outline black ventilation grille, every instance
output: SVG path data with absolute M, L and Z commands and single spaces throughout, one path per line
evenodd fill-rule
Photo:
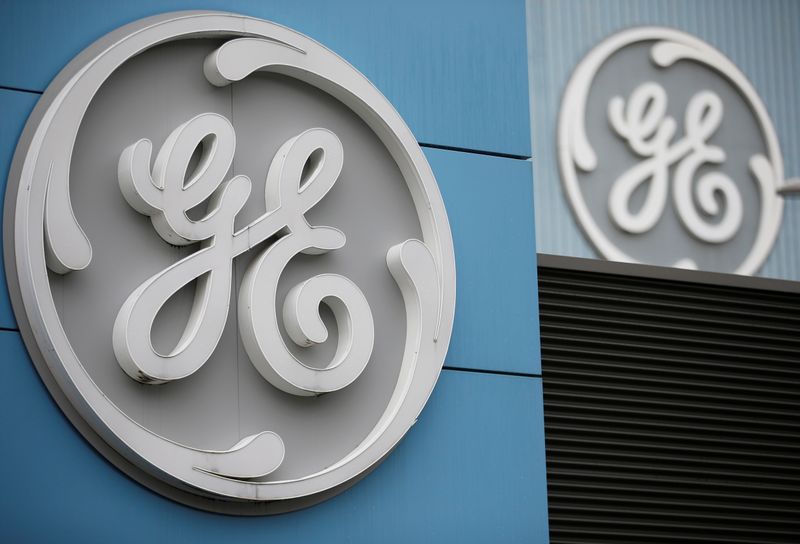
M 800 294 L 550 267 L 540 256 L 539 285 L 550 532 L 552 543 L 800 543 Z

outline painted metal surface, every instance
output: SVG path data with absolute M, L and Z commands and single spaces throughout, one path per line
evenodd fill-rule
M 90 449 L 60 413 L 39 380 L 16 332 L 0 332 L 0 350 L 5 378 L 0 384 L 0 422 L 7 436 L 0 473 L 6 489 L 0 500 L 6 522 L 0 525 L 0 540 L 14 541 L 80 540 L 84 542 L 207 542 L 238 540 L 273 542 L 484 542 L 548 542 L 540 379 L 451 371 L 445 371 L 423 416 L 393 454 L 357 486 L 318 506 L 286 515 L 256 518 L 241 518 L 207 514 L 164 499 L 134 483 Z
M 530 182 L 531 162 L 428 148 L 424 150 L 442 191 L 453 233 L 457 266 L 461 282 L 468 287 L 462 289 L 457 301 L 453 335 L 445 365 L 451 367 L 539 374 L 538 320 L 535 281 L 535 252 L 527 248 L 535 247 L 533 227 L 533 196 Z M 14 147 L 25 120 L 37 98 L 35 94 L 0 90 L 0 107 L 6 120 L 2 126 L 3 152 L 8 157 L 1 180 L 3 190 Z M 9 302 L 0 298 L 0 327 L 17 328 Z M 495 344 L 481 341 L 483 334 L 502 339 Z
M 149 0 L 125 3 L 110 3 L 100 0 L 86 0 L 69 4 L 52 0 L 10 1 L 1 3 L 3 31 L 0 35 L 0 48 L 5 52 L 0 61 L 0 86 L 40 91 L 73 56 L 112 29 L 146 16 L 177 10 L 214 10 L 231 11 L 269 20 L 294 28 L 329 47 L 367 76 L 400 112 L 420 142 L 525 156 L 530 155 L 526 66 L 524 3 L 520 0 L 485 2 L 480 0 L 429 2 L 417 0 L 402 3 L 355 0 L 344 2 L 282 0 L 266 2 L 255 0 Z M 496 86 L 499 81 L 503 82 L 501 93 Z
M 785 178 L 794 178 L 800 173 L 800 157 L 795 151 L 800 141 L 800 110 L 797 103 L 800 60 L 792 52 L 800 47 L 797 30 L 800 19 L 800 5 L 791 1 L 760 2 L 751 0 L 729 1 L 704 0 L 691 2 L 678 1 L 601 1 L 549 2 L 528 0 L 529 60 L 537 207 L 537 239 L 539 252 L 596 258 L 594 250 L 581 232 L 567 203 L 561 184 L 557 163 L 556 118 L 567 81 L 580 60 L 595 46 L 616 32 L 638 25 L 668 26 L 695 35 L 726 55 L 750 81 L 763 102 L 783 151 Z M 782 225 L 772 251 L 757 274 L 784 279 L 800 279 L 800 199 L 787 197 Z
M 280 541 L 389 542 L 548 542 L 540 379 L 533 377 L 500 376 L 482 371 L 539 373 L 538 331 L 535 268 L 530 162 L 436 149 L 424 145 L 526 157 L 530 155 L 523 0 L 425 3 L 321 2 L 312 3 L 243 1 L 191 3 L 183 0 L 148 0 L 134 4 L 35 2 L 3 3 L 0 24 L 6 31 L 0 37 L 7 54 L 0 58 L 0 86 L 41 91 L 68 59 L 104 33 L 135 18 L 177 9 L 213 9 L 234 10 L 291 26 L 330 46 L 367 75 L 401 112 L 424 149 L 440 185 L 453 228 L 458 269 L 466 268 L 470 289 L 461 291 L 447 366 L 472 369 L 471 373 L 445 369 L 426 412 L 391 456 L 357 486 L 316 507 L 286 515 L 254 519 L 206 514 L 167 500 L 132 482 L 94 452 L 59 412 L 34 372 L 16 332 L 0 332 L 0 361 L 7 370 L 0 422 L 14 439 L 4 453 L 0 473 L 11 489 L 0 501 L 10 521 L 0 528 L 1 540 L 80 539 L 84 541 L 212 541 L 235 539 Z M 32 93 L 0 89 L 2 153 L 9 155 L 0 177 L 2 185 L 19 132 L 37 97 Z M 7 301 L 0 296 L 0 327 L 17 328 Z M 120 531 L 134 517 L 142 531 Z
M 426 154 L 435 173 L 446 205 L 453 234 L 459 280 L 459 289 L 453 335 L 446 362 L 447 367 L 508 371 L 535 374 L 540 374 L 538 304 L 536 286 L 535 236 L 533 222 L 533 192 L 530 181 L 531 163 L 527 161 L 427 149 Z

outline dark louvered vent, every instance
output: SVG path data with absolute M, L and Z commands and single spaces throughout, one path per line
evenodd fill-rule
M 550 527 L 551 543 L 800 543 L 800 298 L 796 284 L 545 256 L 540 256 L 539 279 Z

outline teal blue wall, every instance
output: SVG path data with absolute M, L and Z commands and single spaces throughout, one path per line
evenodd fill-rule
M 786 178 L 800 177 L 800 54 L 800 3 L 795 0 L 568 0 L 564 1 L 528 0 L 529 64 L 537 226 L 537 248 L 539 252 L 592 258 L 598 256 L 578 228 L 562 190 L 556 155 L 556 124 L 562 93 L 575 66 L 592 48 L 605 38 L 625 28 L 642 25 L 668 26 L 691 33 L 714 46 L 731 59 L 750 80 L 766 106 L 781 144 Z M 783 223 L 773 251 L 757 275 L 800 281 L 800 197 L 786 199 Z
M 0 382 L 0 423 L 4 434 L 0 468 L 3 492 L 0 496 L 0 541 L 108 541 L 417 542 L 547 542 L 547 518 L 530 142 L 524 0 L 371 2 L 367 1 L 208 1 L 158 0 L 137 2 L 0 0 L 0 185 L 4 188 L 13 150 L 25 120 L 49 81 L 80 50 L 116 27 L 147 15 L 181 9 L 222 9 L 277 21 L 317 39 L 363 71 L 396 106 L 425 150 L 441 188 L 453 230 L 458 270 L 458 297 L 454 333 L 444 372 L 419 422 L 383 464 L 353 488 L 317 507 L 273 517 L 240 518 L 204 513 L 164 499 L 124 476 L 86 443 L 63 416 L 43 386 L 26 354 L 8 301 L 4 277 L 0 286 L 0 361 L 5 375 Z

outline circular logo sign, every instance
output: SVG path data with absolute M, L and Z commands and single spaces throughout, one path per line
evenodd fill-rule
M 581 228 L 602 256 L 611 260 L 746 274 L 754 274 L 768 256 L 781 224 L 783 201 L 776 191 L 783 182 L 783 162 L 775 132 L 762 101 L 740 70 L 720 52 L 693 36 L 669 28 L 643 27 L 616 33 L 592 50 L 579 64 L 566 87 L 559 119 L 558 149 L 561 174 L 568 199 Z
M 416 421 L 439 376 L 451 334 L 455 300 L 455 264 L 447 216 L 433 174 L 414 137 L 392 106 L 360 72 L 306 36 L 266 21 L 226 13 L 190 12 L 161 15 L 128 25 L 99 40 L 67 66 L 47 90 L 27 124 L 16 153 L 6 197 L 6 263 L 15 311 L 29 351 L 50 391 L 79 430 L 113 462 L 158 492 L 199 507 L 236 513 L 271 513 L 299 507 L 328 497 L 354 481 L 386 456 Z

